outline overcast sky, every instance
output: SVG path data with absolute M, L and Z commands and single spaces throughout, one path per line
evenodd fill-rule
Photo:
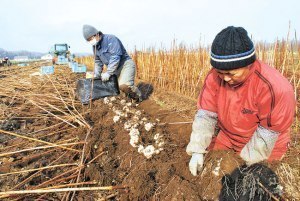
M 277 38 L 286 38 L 290 20 L 291 24 L 291 38 L 294 37 L 295 30 L 300 34 L 300 0 L 294 0 L 179 0 L 56 0 L 0 0 L 0 48 L 8 50 L 23 50 L 47 52 L 54 43 L 68 43 L 71 47 L 72 52 L 91 52 L 91 46 L 83 40 L 82 31 L 83 24 L 91 24 L 104 33 L 113 34 L 120 38 L 126 48 L 132 50 L 135 46 L 139 49 L 143 47 L 158 46 L 162 44 L 167 47 L 171 44 L 172 40 L 176 39 L 178 43 L 183 42 L 190 46 L 200 43 L 210 44 L 218 32 L 230 25 L 243 26 L 254 39 L 272 42 Z

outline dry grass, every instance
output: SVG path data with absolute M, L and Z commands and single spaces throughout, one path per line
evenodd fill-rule
M 6 76 L 1 79 L 2 89 L 0 93 L 0 96 L 9 101 L 9 104 L 0 104 L 6 109 L 0 112 L 4 113 L 0 116 L 0 120 L 4 120 L 18 116 L 18 118 L 26 117 L 43 118 L 46 116 L 51 116 L 64 122 L 75 128 L 74 124 L 75 122 L 83 126 L 88 126 L 81 114 L 77 111 L 77 106 L 82 106 L 79 102 L 75 100 L 74 87 L 74 83 L 70 78 L 64 76 L 65 73 L 63 68 L 56 68 L 56 74 L 61 76 L 30 76 L 31 73 L 39 71 L 39 66 L 35 67 L 26 67 L 28 68 L 11 67 L 0 71 L 1 75 Z M 29 113 L 20 114 L 21 108 L 28 107 L 28 108 L 33 106 L 37 108 L 37 114 Z M 12 106 L 18 104 L 20 108 Z M 42 110 L 44 114 L 40 115 Z
M 196 47 L 190 47 L 181 44 L 179 45 L 173 42 L 171 48 L 168 50 L 161 48 L 157 50 L 155 47 L 141 50 L 142 51 L 134 51 L 131 55 L 137 65 L 137 78 L 150 83 L 157 89 L 161 89 L 174 92 L 196 99 L 204 81 L 205 76 L 211 67 L 209 57 L 209 49 L 200 44 Z M 299 120 L 300 80 L 300 45 L 295 34 L 294 40 L 289 40 L 289 35 L 286 39 L 278 40 L 270 44 L 260 42 L 256 43 L 256 47 L 257 55 L 259 59 L 276 68 L 285 76 L 289 79 L 290 83 L 294 86 L 295 92 L 295 96 L 297 100 L 296 117 L 295 125 L 298 125 Z M 92 71 L 93 61 L 93 57 L 85 57 L 76 59 L 81 63 L 85 63 L 88 67 Z M 299 130 L 298 126 L 295 126 L 296 132 Z
M 296 168 L 291 167 L 290 165 L 286 163 L 283 163 L 277 168 L 276 173 L 277 174 L 281 184 L 282 184 L 284 188 L 283 190 L 287 197 L 292 198 L 300 198 L 300 172 L 299 168 L 296 167 Z
M 0 92 L 0 122 L 1 126 L 8 122 L 24 122 L 21 126 L 21 133 L 11 132 L 0 129 L 0 137 L 2 137 L 0 148 L 0 158 L 1 168 L 8 167 L 10 171 L 6 173 L 7 169 L 1 170 L 1 182 L 11 181 L 20 174 L 18 184 L 14 186 L 8 186 L 0 190 L 20 190 L 38 177 L 42 178 L 40 186 L 33 187 L 37 190 L 42 186 L 53 184 L 59 185 L 67 181 L 74 183 L 79 183 L 81 178 L 73 179 L 81 175 L 82 163 L 77 164 L 78 161 L 74 161 L 73 157 L 80 154 L 79 158 L 84 160 L 85 156 L 83 156 L 85 146 L 85 142 L 80 141 L 74 133 L 79 128 L 89 130 L 90 126 L 83 116 L 87 111 L 82 108 L 82 104 L 76 99 L 74 90 L 75 86 L 76 75 L 71 73 L 71 70 L 65 66 L 60 66 L 55 68 L 55 74 L 51 75 L 37 76 L 32 76 L 32 73 L 38 72 L 41 64 L 34 65 L 22 68 L 15 66 L 0 69 L 2 90 Z M 53 173 L 54 180 L 44 176 L 43 171 L 48 171 L 49 167 Z M 43 157 L 47 157 L 49 164 L 42 164 Z M 61 178 L 61 171 L 72 176 Z M 17 196 L 22 200 L 28 195 Z M 4 197 L 0 196 L 0 199 L 10 196 L 3 193 Z M 28 162 L 26 161 L 35 161 L 35 165 Z M 71 193 L 67 192 L 67 197 L 71 197 Z M 51 146 L 45 147 L 40 147 L 45 144 Z M 26 154 L 18 152 L 22 151 L 26 151 Z M 15 160 L 16 153 L 19 160 Z M 40 148 L 46 148 L 46 151 Z M 76 166 L 75 170 L 72 165 Z M 32 126 L 34 129 L 28 128 Z M 8 160 L 11 160 L 10 164 Z

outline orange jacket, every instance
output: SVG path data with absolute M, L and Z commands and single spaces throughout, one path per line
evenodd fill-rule
M 222 143 L 238 152 L 248 143 L 258 126 L 259 125 L 265 128 L 279 133 L 274 149 L 290 142 L 290 129 L 293 119 L 296 105 L 293 88 L 287 79 L 279 72 L 274 68 L 256 59 L 251 68 L 249 75 L 244 82 L 238 86 L 234 87 L 229 86 L 226 82 L 220 79 L 215 69 L 212 69 L 207 76 L 197 103 L 198 109 L 202 109 L 217 113 L 218 117 L 218 124 L 220 131 L 217 137 Z

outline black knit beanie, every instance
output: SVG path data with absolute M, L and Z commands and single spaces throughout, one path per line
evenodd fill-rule
M 246 66 L 252 63 L 256 60 L 255 49 L 253 43 L 250 38 L 249 38 L 245 29 L 241 27 L 237 27 L 229 26 L 218 33 L 214 40 L 212 44 L 211 50 L 210 61 L 212 66 L 217 69 L 224 70 L 231 70 L 241 68 Z

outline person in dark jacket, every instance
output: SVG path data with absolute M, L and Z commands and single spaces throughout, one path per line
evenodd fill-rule
M 109 34 L 104 34 L 100 31 L 99 31 L 94 27 L 90 25 L 83 25 L 83 35 L 86 41 L 92 45 L 95 56 L 94 78 L 101 78 L 104 82 L 109 80 L 110 76 L 114 74 L 117 75 L 120 89 L 122 91 L 131 98 L 141 102 L 142 96 L 140 90 L 134 85 L 134 81 L 136 70 L 136 66 L 134 62 L 127 52 L 122 43 L 116 36 Z M 107 69 L 106 72 L 103 72 L 103 65 L 106 65 Z

